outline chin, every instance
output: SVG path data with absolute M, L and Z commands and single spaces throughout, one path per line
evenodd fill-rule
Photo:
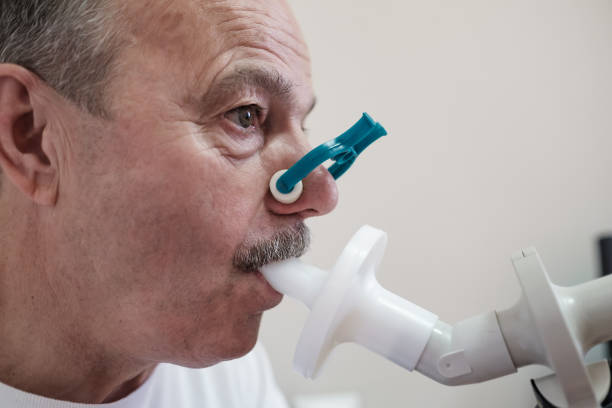
M 236 359 L 242 357 L 250 352 L 257 343 L 261 314 L 252 316 L 247 322 L 234 325 L 228 332 L 228 334 L 219 336 L 219 341 L 212 345 L 207 342 L 192 353 L 190 358 L 185 361 L 175 362 L 179 365 L 191 368 L 203 368 L 211 366 L 224 361 Z
M 250 352 L 254 347 L 257 341 L 257 337 L 253 336 L 252 338 L 248 339 L 244 339 L 244 341 L 238 342 L 238 341 L 233 344 L 232 343 L 232 347 L 225 350 L 224 351 L 222 358 L 223 361 L 236 359 L 242 357 Z
M 223 360 L 229 360 L 242 357 L 251 351 L 257 342 L 259 329 L 261 318 L 261 314 L 252 316 L 247 323 L 234 328 L 232 338 L 228 338 L 223 346 L 224 350 L 224 356 Z

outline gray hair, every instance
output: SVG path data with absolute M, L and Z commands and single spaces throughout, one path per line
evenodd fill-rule
M 267 264 L 284 260 L 293 257 L 301 257 L 307 250 L 310 243 L 310 233 L 308 227 L 302 222 L 300 222 L 292 227 L 288 227 L 277 232 L 270 239 L 263 239 L 250 243 L 244 243 L 239 246 L 235 252 L 233 259 L 233 266 L 240 270 L 247 272 L 252 272 L 257 270 Z
M 117 14 L 112 4 L 113 0 L 0 0 L 0 63 L 12 63 L 23 67 L 35 73 L 58 92 L 84 110 L 96 116 L 106 117 L 103 88 L 107 81 L 115 56 L 120 45 L 117 31 L 112 23 Z
M 103 90 L 108 81 L 115 57 L 121 44 L 113 19 L 119 15 L 109 0 L 0 0 L 0 63 L 11 63 L 22 66 L 36 74 L 59 93 L 76 104 L 79 108 L 99 117 L 108 117 Z M 0 177 L 0 193 L 2 190 L 2 181 Z

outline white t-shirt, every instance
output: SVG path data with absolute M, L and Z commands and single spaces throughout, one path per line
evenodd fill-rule
M 0 407 L 7 408 L 176 408 L 289 408 L 275 381 L 268 358 L 262 346 L 258 344 L 252 351 L 242 358 L 220 363 L 214 366 L 202 369 L 191 369 L 169 364 L 159 364 L 143 385 L 126 397 L 116 402 L 105 404 L 82 404 L 55 400 L 24 392 L 0 383 Z

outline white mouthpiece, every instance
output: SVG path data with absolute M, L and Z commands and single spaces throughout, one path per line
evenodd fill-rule
M 415 368 L 425 348 L 437 320 L 437 316 L 386 290 L 379 285 L 374 276 L 375 270 L 383 256 L 386 243 L 386 233 L 365 225 L 353 237 L 342 253 L 331 273 L 319 269 L 294 259 L 262 267 L 262 273 L 275 289 L 301 301 L 312 310 L 303 330 L 295 353 L 294 366 L 304 376 L 312 378 L 317 374 L 328 355 L 335 345 L 344 342 L 356 342 L 410 370 Z
M 295 258 L 268 265 L 261 269 L 266 279 L 275 290 L 303 302 L 309 309 L 312 309 L 313 304 L 323 285 L 328 276 L 327 272 L 310 265 L 308 265 Z

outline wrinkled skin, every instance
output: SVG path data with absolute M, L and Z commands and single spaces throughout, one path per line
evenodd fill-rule
M 61 399 L 86 402 L 113 401 L 130 393 L 145 380 L 159 361 L 194 367 L 205 367 L 246 354 L 256 342 L 262 312 L 280 303 L 281 296 L 256 274 L 237 269 L 231 262 L 238 248 L 272 237 L 278 231 L 291 229 L 309 217 L 329 213 L 338 201 L 334 181 L 324 168 L 317 169 L 304 180 L 304 195 L 289 206 L 274 201 L 266 184 L 276 170 L 289 167 L 310 148 L 301 127 L 314 102 L 307 49 L 287 5 L 282 0 L 257 1 L 158 0 L 125 2 L 125 44 L 106 93 L 110 116 L 105 120 L 85 114 L 25 69 L 0 64 L 0 164 L 3 168 L 0 201 L 1 238 L 0 277 L 3 281 L 0 296 L 0 381 L 25 390 Z M 246 130 L 237 107 L 258 105 Z M 230 81 L 240 71 L 241 82 Z

